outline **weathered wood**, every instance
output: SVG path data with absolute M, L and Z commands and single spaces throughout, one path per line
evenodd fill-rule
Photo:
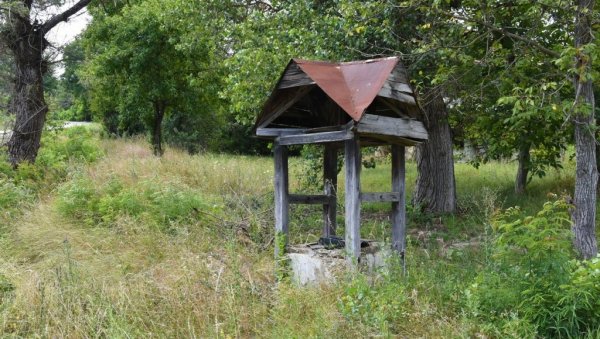
M 393 145 L 391 146 L 392 162 L 392 190 L 399 193 L 399 200 L 396 202 L 392 202 L 392 211 L 391 215 L 392 223 L 392 248 L 403 256 L 405 251 L 406 223 L 405 190 L 405 149 L 403 146 Z
M 394 101 L 384 97 L 380 97 L 379 96 L 378 101 L 383 103 L 385 107 L 386 107 L 391 110 L 399 116 L 399 117 L 404 118 L 417 118 L 410 115 L 413 112 L 406 111 L 401 109 L 398 104 Z
M 359 133 L 384 135 L 402 137 L 414 138 L 420 140 L 428 140 L 428 134 L 422 122 L 415 120 L 399 118 L 394 118 L 369 114 L 365 114 L 356 126 L 356 131 Z
M 360 180 L 361 160 L 360 145 L 357 137 L 345 141 L 345 234 L 346 254 L 349 264 L 353 265 L 357 265 L 360 255 Z
M 388 76 L 388 81 L 400 82 L 404 83 L 408 83 L 408 75 L 405 68 L 402 64 L 401 62 L 398 62 L 390 74 L 389 78 Z
M 289 203 L 294 204 L 318 204 L 329 205 L 334 197 L 329 195 L 310 195 L 294 194 L 290 194 L 289 197 Z
M 376 134 L 360 133 L 361 147 L 382 146 L 396 144 L 402 146 L 413 146 L 418 145 L 423 142 L 415 140 L 401 137 L 377 135 Z
M 315 85 L 311 85 L 307 86 L 302 86 L 279 90 L 279 95 L 271 96 L 265 105 L 263 111 L 263 115 L 259 117 L 256 127 L 260 128 L 267 126 L 284 112 L 297 102 L 315 87 Z
M 395 91 L 401 92 L 410 95 L 408 96 L 413 96 L 413 91 L 411 87 L 407 84 L 402 82 L 398 82 L 387 80 L 389 81 L 386 81 L 382 87 L 382 88 L 386 88 Z
M 364 192 L 360 194 L 361 202 L 400 202 L 400 192 Z
M 376 95 L 380 96 L 393 99 L 410 105 L 416 105 L 416 101 L 414 97 L 412 95 L 405 93 L 401 91 L 397 91 L 388 87 L 382 87 L 378 94 Z
M 283 89 L 292 87 L 310 85 L 316 83 L 309 77 L 308 77 L 294 61 L 288 67 L 286 71 L 281 78 L 277 86 L 278 89 Z
M 301 144 L 324 143 L 342 141 L 352 139 L 354 135 L 353 131 L 347 130 L 340 131 L 327 132 L 313 133 L 309 133 L 277 137 L 277 141 L 282 145 L 296 145 Z
M 288 231 L 289 217 L 289 195 L 288 172 L 288 151 L 286 146 L 280 145 L 275 142 L 274 147 L 274 161 L 275 165 L 274 172 L 274 196 L 275 204 L 274 204 L 276 241 L 275 252 L 275 257 L 277 258 L 284 253 L 279 253 L 281 248 L 285 248 L 287 245 L 289 230 Z M 281 241 L 285 242 L 283 244 L 277 243 Z
M 304 133 L 304 129 L 296 128 L 257 128 L 256 131 L 256 136 L 260 137 L 269 138 L 274 138 L 280 136 L 287 135 L 300 134 Z
M 337 226 L 336 221 L 337 203 L 337 149 L 332 145 L 325 145 L 324 149 L 323 164 L 324 173 L 323 180 L 324 194 L 331 197 L 330 203 L 326 205 L 323 205 L 323 230 L 322 235 L 325 237 L 329 237 L 335 235 Z

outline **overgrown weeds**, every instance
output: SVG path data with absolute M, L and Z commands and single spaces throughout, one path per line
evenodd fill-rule
M 518 197 L 511 196 L 513 164 L 482 165 L 478 171 L 459 163 L 456 168 L 461 212 L 455 216 L 425 215 L 410 207 L 406 276 L 398 262 L 393 262 L 375 278 L 353 274 L 338 280 L 335 284 L 303 288 L 275 280 L 274 242 L 272 207 L 272 159 L 266 158 L 208 154 L 191 155 L 169 148 L 163 158 L 155 158 L 143 140 L 98 140 L 94 133 L 68 132 L 44 143 L 48 149 L 39 164 L 17 170 L 0 168 L 0 209 L 4 226 L 0 244 L 0 332 L 6 337 L 354 337 L 375 336 L 432 337 L 577 336 L 585 333 L 592 338 L 598 318 L 598 260 L 581 263 L 572 259 L 563 206 L 547 205 L 542 214 L 527 218 L 542 207 L 548 192 L 558 192 L 572 183 L 564 171 L 531 183 L 529 195 Z M 321 208 L 292 208 L 290 242 L 298 242 L 317 239 L 321 228 Z M 389 236 L 388 203 L 364 205 L 363 236 L 384 240 Z M 383 162 L 363 171 L 362 185 L 365 191 L 390 190 L 390 164 Z M 408 201 L 416 173 L 415 163 L 407 163 Z M 302 189 L 297 172 L 291 179 L 293 192 Z M 497 212 L 513 204 L 522 205 L 509 214 Z M 343 174 L 339 175 L 339 201 L 343 201 Z M 291 158 L 292 166 L 302 167 L 301 159 Z M 491 228 L 489 219 L 502 214 Z M 343 219 L 339 218 L 339 233 L 343 234 Z M 28 201 L 26 211 L 21 211 L 23 201 Z

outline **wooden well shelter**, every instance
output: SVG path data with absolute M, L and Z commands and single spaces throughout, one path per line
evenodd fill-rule
M 276 238 L 288 239 L 289 209 L 290 204 L 319 204 L 323 206 L 323 237 L 329 238 L 336 234 L 337 169 L 337 152 L 344 149 L 345 163 L 345 234 L 344 241 L 347 258 L 350 263 L 357 263 L 360 259 L 361 240 L 360 235 L 360 207 L 362 202 L 391 202 L 392 248 L 404 256 L 406 231 L 405 186 L 405 146 L 413 146 L 428 139 L 428 134 L 422 122 L 418 120 L 422 115 L 406 71 L 398 57 L 389 57 L 360 61 L 336 63 L 293 59 L 287 65 L 257 120 L 254 129 L 256 137 L 273 140 L 275 169 L 274 177 L 275 223 Z M 324 145 L 324 193 L 319 195 L 290 194 L 288 175 L 288 145 L 319 144 Z M 391 145 L 392 168 L 391 172 L 392 192 L 362 192 L 360 184 L 361 160 L 361 146 Z M 276 246 L 275 255 L 279 256 L 280 246 Z

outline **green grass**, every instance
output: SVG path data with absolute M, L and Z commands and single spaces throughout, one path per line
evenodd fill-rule
M 0 326 L 1 335 L 8 337 L 324 337 L 398 336 L 403 337 L 468 337 L 498 334 L 465 311 L 464 292 L 485 264 L 487 249 L 484 245 L 452 247 L 451 243 L 471 240 L 489 232 L 489 215 L 502 208 L 520 204 L 525 215 L 542 207 L 549 193 L 561 194 L 572 190 L 573 163 L 543 179 L 533 179 L 525 196 L 512 195 L 512 180 L 516 169 L 513 163 L 490 163 L 476 169 L 466 164 L 456 164 L 457 193 L 461 212 L 455 216 L 434 217 L 409 209 L 408 277 L 403 277 L 397 267 L 373 281 L 360 276 L 349 276 L 330 286 L 302 288 L 274 280 L 272 193 L 273 167 L 271 158 L 206 154 L 191 156 L 170 148 L 162 159 L 155 158 L 144 140 L 88 140 L 100 147 L 94 160 L 76 156 L 86 149 L 86 143 L 71 144 L 72 135 L 48 145 L 48 163 L 42 167 L 31 169 L 31 173 L 56 173 L 52 183 L 37 175 L 0 177 L 0 190 L 8 191 L 0 199 Z M 292 243 L 317 240 L 321 227 L 321 207 L 293 207 L 290 226 Z M 388 204 L 368 204 L 363 207 L 363 237 L 385 240 L 389 235 Z M 390 166 L 384 162 L 373 169 L 362 169 L 362 186 L 365 191 L 387 191 L 390 186 Z M 300 191 L 301 159 L 292 158 L 291 192 Z M 415 163 L 407 162 L 407 188 L 412 192 L 416 175 Z M 339 225 L 343 225 L 343 194 L 338 198 Z M 343 192 L 343 175 L 337 179 Z

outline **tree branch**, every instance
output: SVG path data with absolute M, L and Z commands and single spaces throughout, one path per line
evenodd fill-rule
M 503 28 L 499 28 L 495 26 L 485 22 L 462 16 L 454 14 L 443 13 L 456 19 L 469 22 L 473 22 L 477 24 L 481 25 L 497 33 L 499 33 L 507 37 L 515 39 L 525 43 L 546 54 L 552 57 L 556 58 L 560 57 L 560 53 L 545 47 L 539 43 L 535 41 L 514 33 L 508 31 Z
M 40 30 L 43 36 L 44 35 L 59 23 L 63 21 L 67 21 L 70 17 L 88 5 L 92 0 L 80 0 L 71 7 L 63 12 L 52 17 L 42 25 Z

